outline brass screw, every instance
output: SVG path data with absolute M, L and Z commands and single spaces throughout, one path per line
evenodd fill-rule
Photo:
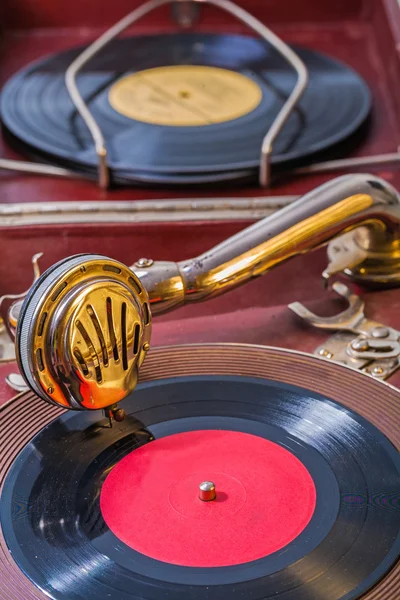
M 47 393 L 49 394 L 53 394 L 54 390 L 55 389 L 51 386 L 50 385 L 47 389 Z
M 137 262 L 136 260 L 135 266 L 139 268 L 143 268 L 150 267 L 153 263 L 154 262 L 152 259 L 144 258 L 140 258 Z
M 147 342 L 146 341 L 143 345 L 143 350 L 147 352 L 149 350 L 150 346 L 151 345 Z

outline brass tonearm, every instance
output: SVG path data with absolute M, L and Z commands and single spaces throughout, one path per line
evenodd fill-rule
M 139 369 L 149 348 L 151 329 L 151 315 L 169 311 L 186 303 L 202 301 L 228 291 L 264 273 L 295 255 L 305 253 L 330 242 L 328 252 L 331 262 L 323 274 L 325 281 L 334 273 L 342 272 L 365 285 L 393 286 L 400 283 L 400 196 L 388 183 L 371 175 L 361 174 L 337 178 L 307 194 L 291 205 L 249 227 L 196 258 L 176 263 L 140 259 L 130 268 L 114 260 L 98 255 L 79 255 L 64 259 L 49 269 L 35 282 L 24 301 L 13 305 L 9 314 L 11 325 L 16 325 L 16 348 L 21 373 L 32 390 L 47 401 L 72 409 L 99 409 L 114 405 L 133 391 L 137 381 Z

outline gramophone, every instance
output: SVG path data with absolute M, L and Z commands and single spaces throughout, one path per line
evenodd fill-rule
M 325 286 L 338 273 L 362 286 L 394 287 L 398 284 L 399 194 L 383 180 L 370 175 L 352 175 L 333 180 L 198 257 L 177 263 L 141 258 L 131 267 L 101 255 L 83 254 L 66 258 L 43 272 L 24 298 L 12 303 L 6 318 L 11 332 L 15 333 L 19 368 L 29 388 L 1 408 L 0 424 L 4 433 L 0 443 L 2 478 L 0 565 L 2 576 L 1 598 L 18 598 L 17 588 L 28 599 L 106 598 L 119 593 L 120 598 L 192 597 L 219 598 L 239 590 L 244 597 L 309 599 L 322 597 L 332 600 L 395 598 L 400 585 L 400 526 L 399 391 L 375 377 L 321 357 L 274 348 L 236 344 L 202 344 L 150 349 L 152 316 L 217 296 L 247 282 L 291 258 L 328 244 L 329 263 L 322 275 Z M 375 355 L 392 364 L 400 333 L 361 317 L 359 304 L 354 313 L 342 313 L 342 327 L 359 334 L 349 348 L 349 359 L 374 361 Z

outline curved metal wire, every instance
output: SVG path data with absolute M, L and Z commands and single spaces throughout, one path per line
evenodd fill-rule
M 260 184 L 264 187 L 268 186 L 270 179 L 270 160 L 273 144 L 306 88 L 308 81 L 308 72 L 303 62 L 291 48 L 256 18 L 230 0 L 191 0 L 196 3 L 213 5 L 231 14 L 261 36 L 267 42 L 272 45 L 295 70 L 297 74 L 297 83 L 264 138 L 260 154 Z M 99 126 L 84 101 L 79 91 L 76 81 L 77 75 L 82 68 L 110 42 L 130 26 L 147 14 L 157 8 L 173 2 L 175 0 L 150 0 L 123 18 L 90 45 L 71 63 L 66 72 L 65 81 L 68 92 L 75 106 L 88 128 L 92 136 L 98 158 L 99 182 L 100 187 L 107 187 L 109 182 L 109 171 L 107 163 L 107 151 L 104 137 Z
M 87 179 L 89 178 L 72 170 L 52 165 L 48 165 L 26 161 L 22 161 L 10 159 L 0 159 L 0 169 L 5 170 L 24 172 L 28 173 L 45 175 L 66 178 L 72 178 L 79 179 L 77 178 Z

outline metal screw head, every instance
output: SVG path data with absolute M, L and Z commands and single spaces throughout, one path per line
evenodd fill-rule
M 209 481 L 203 481 L 199 486 L 199 496 L 200 500 L 205 501 L 211 501 L 215 499 L 216 498 L 215 485 L 213 482 Z
M 385 371 L 382 367 L 378 366 L 376 366 L 372 368 L 371 373 L 376 376 L 382 376 L 385 372 Z
M 136 260 L 135 266 L 139 268 L 143 268 L 150 267 L 153 263 L 154 262 L 152 259 L 144 258 L 145 257 L 141 258 L 137 261 Z
M 333 356 L 333 354 L 328 350 L 324 348 L 323 348 L 319 350 L 319 355 L 323 357 L 331 359 Z
M 369 350 L 370 347 L 367 339 L 359 339 L 358 340 L 354 340 L 351 345 L 352 349 L 357 351 L 361 351 L 361 352 Z
M 377 326 L 371 331 L 372 337 L 377 338 L 384 338 L 388 336 L 390 332 L 388 328 L 383 326 Z

